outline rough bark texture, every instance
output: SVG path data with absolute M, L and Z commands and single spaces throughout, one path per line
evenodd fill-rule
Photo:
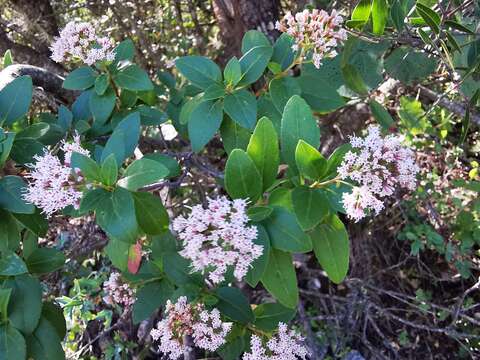
M 47 69 L 47 70 L 59 73 L 63 73 L 65 70 L 62 66 L 56 63 L 50 59 L 49 54 L 42 53 L 28 46 L 18 43 L 14 42 L 10 40 L 5 31 L 0 26 L 0 54 L 2 55 L 9 49 L 11 50 L 14 58 L 15 62 L 21 63 L 25 63 L 33 65 Z
M 217 61 L 224 63 L 232 56 L 241 56 L 241 43 L 244 33 L 249 30 L 254 29 L 261 31 L 273 40 L 278 37 L 278 33 L 274 28 L 275 22 L 279 19 L 280 5 L 279 0 L 213 0 L 213 8 L 218 25 L 220 28 L 220 33 L 224 47 L 224 52 Z
M 49 93 L 55 97 L 59 102 L 70 103 L 73 99 L 75 95 L 75 92 L 63 89 L 62 85 L 64 78 L 45 69 L 30 65 L 17 64 L 6 67 L 4 70 L 0 71 L 0 90 L 17 77 L 27 75 L 31 77 L 33 85 L 36 87 L 42 88 L 45 92 Z

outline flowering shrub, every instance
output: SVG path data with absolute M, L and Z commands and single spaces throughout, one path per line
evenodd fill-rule
M 70 109 L 62 105 L 56 115 L 49 118 L 28 115 L 32 92 L 31 78 L 21 75 L 0 91 L 0 163 L 5 169 L 0 177 L 1 245 L 0 336 L 6 345 L 0 347 L 0 358 L 9 358 L 11 350 L 17 359 L 64 358 L 61 341 L 65 335 L 55 326 L 62 317 L 57 305 L 42 297 L 42 287 L 38 276 L 61 269 L 66 259 L 58 249 L 39 246 L 38 239 L 46 236 L 49 219 L 62 216 L 75 218 L 90 214 L 109 239 L 104 252 L 117 269 L 104 284 L 105 302 L 122 308 L 137 324 L 161 312 L 161 319 L 150 333 L 160 352 L 174 360 L 189 350 L 216 352 L 226 359 L 306 359 L 311 351 L 300 334 L 285 325 L 295 316 L 299 294 L 293 255 L 312 252 L 331 281 L 340 284 L 347 276 L 350 256 L 348 235 L 344 222 L 351 218 L 357 222 L 384 209 L 388 197 L 416 189 L 418 168 L 414 152 L 385 126 L 391 116 L 380 104 L 368 98 L 381 82 L 383 68 L 370 71 L 385 54 L 388 46 L 360 40 L 357 36 L 348 36 L 338 12 L 305 11 L 295 15 L 289 13 L 276 27 L 283 33 L 274 44 L 257 30 L 245 33 L 240 60 L 233 56 L 223 70 L 210 59 L 200 56 L 186 56 L 176 59 L 173 73 L 159 72 L 153 80 L 134 62 L 134 45 L 129 39 L 115 45 L 106 37 L 98 36 L 90 24 L 69 23 L 52 46 L 52 58 L 59 62 L 78 60 L 84 63 L 65 78 L 63 88 L 80 92 Z M 368 102 L 381 126 L 368 126 L 366 137 L 351 136 L 350 143 L 339 146 L 326 158 L 320 150 L 321 129 L 315 116 L 347 106 L 349 101 Z M 205 204 L 194 204 L 190 211 L 181 203 L 167 207 L 158 190 L 179 185 L 194 167 L 205 171 L 218 185 L 216 191 L 207 194 Z M 143 143 L 150 133 L 156 134 L 168 122 L 191 149 L 185 154 L 159 136 L 166 148 L 164 152 L 150 153 Z M 197 159 L 215 136 L 221 138 L 225 171 L 214 171 Z M 271 295 L 272 302 L 253 304 L 240 288 L 262 288 Z M 386 59 L 385 70 L 406 83 L 419 74 L 406 74 L 388 64 L 396 50 Z M 431 61 L 425 53 L 407 49 L 426 64 L 420 77 L 428 76 Z M 385 26 L 376 10 L 372 16 L 374 34 L 382 34 Z M 356 11 L 349 25 L 358 29 L 366 24 Z M 27 297 L 33 305 L 19 309 L 14 303 Z

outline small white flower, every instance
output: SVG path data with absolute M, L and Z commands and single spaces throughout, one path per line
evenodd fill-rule
M 104 300 L 107 304 L 111 305 L 118 304 L 122 306 L 128 307 L 132 305 L 135 301 L 135 292 L 128 284 L 123 282 L 119 273 L 111 273 L 111 274 L 108 280 L 104 282 L 103 287 L 106 294 Z

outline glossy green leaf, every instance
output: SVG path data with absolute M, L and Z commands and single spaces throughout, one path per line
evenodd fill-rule
M 280 65 L 282 71 L 286 70 L 293 62 L 295 58 L 296 52 L 291 48 L 294 44 L 294 38 L 284 32 L 276 41 L 274 45 L 274 49 L 273 54 L 271 60 Z
M 163 233 L 168 230 L 169 218 L 168 214 L 164 207 L 160 198 L 148 192 L 135 192 L 133 195 L 137 220 L 140 227 L 147 235 L 155 235 Z
M 93 117 L 95 124 L 99 126 L 105 124 L 108 120 L 115 106 L 116 102 L 116 97 L 113 89 L 110 89 L 102 95 L 98 95 L 96 92 L 92 92 L 90 97 L 89 102 L 90 111 Z
M 302 91 L 296 79 L 289 77 L 283 77 L 281 78 L 274 79 L 269 83 L 269 88 L 272 100 L 275 106 L 280 113 L 283 113 L 285 105 L 292 96 L 296 95 L 300 95 Z
M 267 66 L 273 53 L 273 48 L 269 45 L 265 45 L 261 46 L 257 46 L 251 49 L 242 56 L 239 61 L 241 65 L 242 75 L 241 79 L 237 85 L 247 85 L 253 83 L 258 80 L 263 73 Z
M 262 283 L 269 293 L 283 305 L 292 309 L 296 308 L 299 298 L 296 274 L 291 254 L 277 250 L 272 248 L 270 252 L 268 264 L 261 280 Z
M 390 54 L 385 61 L 385 69 L 390 76 L 407 84 L 411 84 L 412 82 L 424 79 L 434 71 L 438 62 L 424 53 L 419 51 L 416 51 L 406 47 L 399 47 Z
M 59 337 L 56 329 L 46 317 L 41 317 L 38 327 L 35 330 L 27 339 L 27 343 L 28 355 L 34 359 L 63 360 L 65 360 L 65 355 L 62 346 L 60 337 Z
M 292 193 L 292 200 L 296 216 L 300 225 L 304 231 L 310 230 L 323 220 L 329 214 L 329 202 L 327 197 L 320 191 L 306 187 L 296 187 Z
M 99 226 L 111 237 L 127 243 L 135 243 L 137 239 L 138 231 L 133 196 L 129 191 L 118 186 L 111 194 L 109 198 L 105 200 L 97 207 L 96 214 L 96 219 Z
M 186 56 L 177 59 L 175 62 L 177 68 L 183 76 L 184 76 L 194 85 L 204 90 L 215 83 L 220 83 L 222 80 L 222 75 L 218 66 L 211 60 L 205 57 L 199 56 Z
M 2 253 L 6 251 L 13 251 L 17 250 L 20 244 L 20 230 L 15 219 L 12 214 L 6 211 L 0 209 L 0 250 Z
M 159 162 L 145 158 L 141 158 L 132 162 L 125 171 L 123 178 L 118 181 L 118 185 L 123 187 L 131 191 L 135 191 L 142 187 L 156 182 L 168 176 L 169 170 Z
M 373 27 L 373 33 L 377 35 L 382 35 L 384 31 L 388 18 L 388 5 L 386 0 L 373 0 L 371 11 Z
M 107 74 L 100 74 L 95 80 L 94 86 L 95 92 L 98 96 L 100 96 L 104 95 L 109 85 L 109 78 Z
M 304 233 L 297 220 L 294 214 L 293 214 L 282 207 L 274 206 L 272 214 L 264 221 L 264 225 L 270 238 L 271 244 L 275 249 L 293 253 L 304 253 L 312 250 L 312 243 L 310 238 Z
M 264 117 L 259 120 L 259 121 L 250 139 L 247 149 L 247 153 L 253 161 L 262 178 L 263 189 L 266 190 L 272 185 L 277 176 L 279 163 L 280 162 L 278 137 L 272 122 L 268 118 Z
M 329 279 L 338 284 L 343 281 L 348 271 L 349 261 L 349 245 L 348 234 L 342 221 L 335 215 L 332 215 L 313 230 L 311 234 L 312 241 L 315 254 L 321 266 L 327 273 Z
M 153 89 L 153 85 L 146 72 L 135 64 L 133 64 L 124 68 L 118 72 L 113 76 L 113 80 L 120 88 L 132 91 L 145 91 Z
M 234 321 L 238 321 L 242 323 L 252 323 L 255 319 L 253 312 L 247 299 L 238 288 L 228 287 L 223 287 L 216 290 L 215 295 L 220 299 L 216 305 L 220 312 Z
M 252 287 L 256 286 L 262 277 L 268 264 L 268 260 L 270 252 L 270 241 L 267 233 L 264 227 L 260 225 L 256 225 L 257 227 L 258 233 L 257 237 L 254 241 L 255 244 L 263 246 L 263 252 L 261 256 L 253 261 L 245 279 L 248 284 Z
M 250 220 L 254 222 L 259 222 L 269 217 L 273 210 L 271 207 L 265 206 L 252 206 L 254 207 L 249 207 L 247 210 L 247 214 Z
M 249 30 L 243 35 L 241 50 L 243 54 L 247 53 L 250 50 L 255 47 L 260 46 L 269 46 L 271 45 L 269 40 L 268 39 L 265 35 L 265 34 L 257 30 Z
M 231 119 L 238 123 L 239 125 L 248 129 L 253 129 L 255 125 L 257 116 L 257 105 L 256 100 L 254 95 L 249 92 L 245 90 L 240 90 L 230 94 L 226 95 L 224 101 L 224 111 L 229 115 Z
M 26 185 L 25 181 L 21 178 L 17 176 L 8 175 L 0 179 L 0 208 L 11 211 L 11 212 L 15 213 L 32 214 L 35 210 L 33 205 L 24 201 L 23 196 L 26 190 Z
M 215 101 L 209 100 L 211 101 L 205 101 L 196 106 L 192 112 L 188 125 L 188 133 L 190 138 L 193 151 L 198 152 L 208 143 L 217 132 L 221 125 L 223 117 L 223 102 L 220 100 Z
M 116 163 L 120 166 L 126 158 L 132 155 L 137 146 L 140 133 L 140 116 L 138 112 L 135 112 L 128 115 L 123 119 L 120 122 L 115 128 L 112 134 L 108 140 L 102 152 L 101 159 L 102 163 L 111 154 L 115 155 Z
M 311 109 L 305 101 L 300 97 L 295 95 L 286 104 L 282 118 L 281 127 L 281 133 L 280 137 L 282 150 L 281 148 L 282 157 L 293 171 L 297 170 L 295 159 L 295 151 L 299 140 L 303 140 L 314 147 L 318 147 L 320 143 L 320 131 L 316 122 L 312 115 Z
M 309 144 L 302 140 L 300 140 L 297 145 L 295 152 L 295 159 L 297 167 L 301 175 L 311 180 L 320 180 L 327 171 L 327 161 L 319 151 L 315 148 Z
M 112 186 L 117 182 L 118 172 L 118 166 L 114 154 L 110 154 L 102 163 L 100 171 L 100 178 L 102 183 L 108 186 Z
M 359 2 L 354 9 L 351 16 L 351 20 L 355 22 L 356 27 L 361 27 L 368 22 L 372 9 L 372 0 L 360 0 Z
M 7 125 L 11 125 L 15 121 L 21 118 L 27 114 L 31 103 L 33 88 L 32 81 L 30 76 L 21 76 L 16 78 L 5 86 L 0 91 L 0 125 L 3 121 Z
M 10 324 L 0 325 L 0 359 L 5 360 L 15 359 L 16 360 L 26 360 L 26 345 L 25 340 L 22 334 Z
M 66 258 L 62 251 L 52 248 L 41 247 L 37 249 L 30 254 L 26 260 L 26 262 L 29 272 L 37 274 L 43 274 L 55 271 L 62 268 L 64 266 Z
M 232 120 L 228 116 L 224 118 L 220 130 L 220 132 L 223 143 L 225 151 L 229 154 L 235 149 L 239 149 L 246 150 L 250 139 L 251 133 L 248 129 L 242 127 Z
M 375 119 L 381 126 L 384 130 L 388 130 L 389 129 L 394 125 L 394 121 L 393 119 L 387 110 L 380 104 L 374 100 L 372 99 L 369 103 L 370 109 Z
M 65 79 L 63 83 L 63 88 L 70 90 L 84 90 L 92 87 L 95 83 L 96 78 L 97 74 L 91 67 L 87 66 L 83 66 L 76 69 L 69 74 Z
M 97 181 L 101 180 L 101 168 L 94 160 L 87 156 L 79 153 L 74 152 L 71 157 L 71 161 L 70 165 L 72 169 L 80 169 L 83 176 L 89 180 Z
M 237 85 L 240 80 L 242 75 L 240 62 L 239 61 L 237 57 L 232 57 L 228 62 L 224 70 L 224 80 L 226 84 L 230 84 L 233 86 Z
M 295 316 L 296 310 L 284 306 L 278 303 L 266 303 L 258 305 L 254 310 L 254 313 L 256 317 L 254 326 L 264 331 L 271 332 L 278 328 L 278 322 L 289 323 Z
M 133 306 L 132 313 L 132 317 L 134 324 L 138 324 L 142 321 L 147 319 L 158 309 L 162 309 L 165 305 L 166 301 L 170 299 L 174 289 L 172 284 L 165 280 L 148 283 L 139 289 L 136 294 L 136 300 Z
M 14 213 L 12 214 L 16 219 L 19 223 L 25 227 L 33 233 L 40 237 L 45 237 L 48 230 L 48 222 L 43 214 L 42 215 L 39 209 L 35 209 L 35 212 L 31 214 L 26 214 Z
M 18 255 L 13 252 L 9 252 L 1 255 L 0 259 L 0 276 L 15 276 L 27 273 L 28 271 L 26 266 L 24 262 Z
M 262 194 L 262 178 L 253 161 L 245 151 L 239 149 L 235 149 L 230 154 L 227 161 L 225 169 L 225 187 L 229 195 L 233 198 L 249 199 L 254 204 Z

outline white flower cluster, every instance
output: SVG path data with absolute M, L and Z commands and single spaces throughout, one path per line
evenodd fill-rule
M 261 338 L 256 335 L 252 335 L 250 345 L 250 353 L 245 353 L 242 358 L 244 360 L 296 360 L 299 358 L 305 360 L 309 352 L 304 343 L 304 338 L 299 334 L 293 330 L 289 330 L 286 324 L 282 323 L 279 323 L 278 334 L 269 339 L 265 345 L 263 343 Z
M 323 58 L 333 57 L 337 55 L 335 49 L 337 45 L 347 38 L 347 32 L 339 27 L 343 23 L 343 19 L 334 9 L 330 15 L 324 10 L 315 9 L 311 11 L 307 10 L 298 13 L 293 16 L 289 11 L 281 21 L 276 23 L 276 29 L 290 35 L 294 38 L 295 42 L 292 48 L 295 52 L 301 48 L 305 51 L 312 51 L 312 58 L 314 66 L 319 68 Z
M 188 348 L 185 337 L 191 336 L 196 347 L 212 352 L 216 350 L 225 343 L 225 339 L 232 327 L 232 323 L 221 322 L 220 313 L 217 308 L 210 311 L 205 310 L 203 304 L 189 304 L 186 297 L 181 296 L 174 305 L 169 299 L 166 305 L 165 318 L 158 323 L 157 328 L 152 329 L 151 334 L 154 341 L 160 340 L 159 351 L 169 356 L 170 359 L 178 359 Z
M 416 178 L 419 168 L 415 162 L 415 153 L 410 149 L 402 146 L 400 138 L 393 135 L 382 138 L 379 126 L 369 126 L 366 138 L 351 136 L 351 145 L 356 151 L 351 151 L 346 154 L 342 163 L 338 169 L 339 176 L 343 179 L 349 178 L 359 184 L 352 192 L 343 194 L 343 204 L 348 216 L 357 221 L 366 216 L 365 210 L 373 210 L 378 214 L 384 207 L 382 198 L 392 195 L 397 187 L 402 187 L 413 191 L 416 186 Z
M 60 33 L 60 35 L 51 46 L 52 53 L 51 58 L 55 61 L 59 63 L 77 58 L 81 60 L 88 65 L 92 65 L 99 61 L 113 61 L 115 56 L 114 50 L 115 44 L 109 38 L 97 36 L 95 29 L 91 24 L 83 22 L 77 23 L 72 21 L 68 23 Z
M 186 218 L 179 216 L 173 222 L 173 228 L 178 234 L 183 243 L 183 249 L 179 254 L 192 261 L 193 271 L 199 271 L 203 273 L 209 271 L 209 278 L 215 285 L 224 280 L 228 265 L 234 267 L 234 276 L 240 281 L 247 273 L 253 261 L 262 255 L 263 247 L 252 242 L 257 238 L 257 228 L 253 226 L 247 226 L 248 218 L 246 211 L 247 201 L 240 199 L 229 201 L 226 197 L 208 200 L 208 208 L 204 209 L 201 205 L 194 206 L 190 215 Z
M 103 298 L 106 304 L 113 305 L 117 304 L 126 307 L 132 306 L 135 301 L 135 292 L 127 283 L 123 282 L 119 273 L 111 273 L 111 274 L 108 280 L 104 282 L 103 287 L 104 291 L 106 294 Z
M 42 156 L 34 155 L 35 163 L 27 165 L 33 169 L 27 177 L 32 180 L 28 186 L 24 195 L 24 200 L 37 206 L 49 217 L 55 212 L 71 205 L 75 208 L 78 208 L 83 193 L 78 188 L 83 179 L 80 174 L 73 172 L 70 166 L 70 159 L 73 152 L 77 152 L 82 154 L 88 156 L 89 152 L 80 146 L 80 138 L 75 135 L 73 143 L 63 143 L 61 148 L 65 155 L 65 160 L 63 165 L 58 158 L 46 150 Z

